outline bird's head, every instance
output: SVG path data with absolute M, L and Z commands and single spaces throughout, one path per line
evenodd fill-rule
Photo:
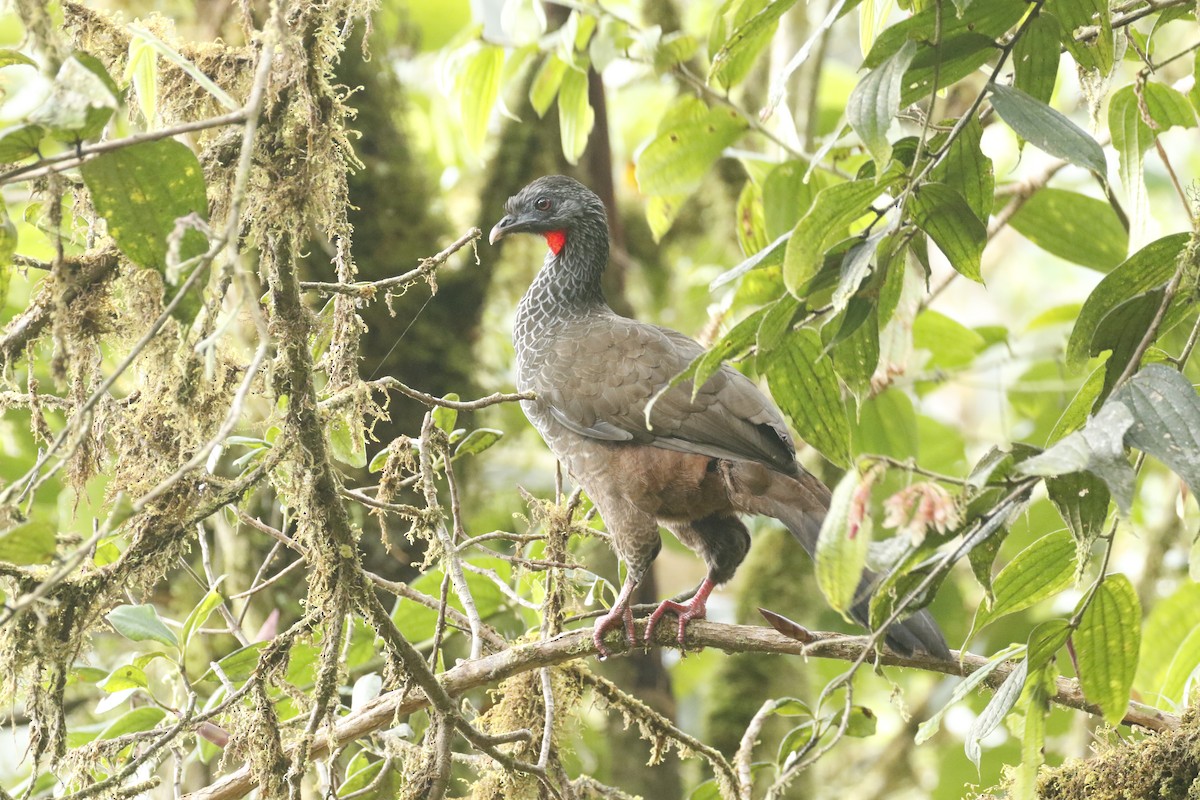
M 490 230 L 489 241 L 494 244 L 503 237 L 515 233 L 533 233 L 543 235 L 554 254 L 559 253 L 572 233 L 582 226 L 606 231 L 606 218 L 603 203 L 591 190 L 572 178 L 559 175 L 538 178 L 508 200 L 505 205 L 506 215 Z

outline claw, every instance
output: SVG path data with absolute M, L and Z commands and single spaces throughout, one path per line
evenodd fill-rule
M 631 648 L 636 645 L 636 636 L 634 628 L 633 614 L 631 606 L 625 605 L 624 607 L 614 606 L 609 613 L 597 619 L 593 632 L 593 641 L 597 648 L 600 660 L 606 660 L 612 654 L 604 643 L 603 638 L 606 633 L 623 622 L 628 646 Z
M 709 595 L 715 587 L 714 583 L 707 578 L 702 583 L 691 600 L 686 603 L 680 603 L 670 600 L 664 600 L 651 615 L 646 626 L 644 641 L 648 646 L 652 641 L 653 633 L 659 621 L 668 613 L 674 613 L 678 615 L 678 622 L 677 641 L 681 647 L 685 645 L 686 627 L 688 622 L 694 619 L 704 619 L 706 615 L 706 602 Z

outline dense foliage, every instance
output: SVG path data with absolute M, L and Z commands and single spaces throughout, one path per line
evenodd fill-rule
M 0 21 L 0 598 L 0 797 L 266 796 L 391 797 L 961 797 L 990 792 L 1015 797 L 1196 796 L 1200 783 L 1192 694 L 1200 666 L 1199 407 L 1193 351 L 1200 335 L 1199 32 L 1193 0 L 702 0 L 254 3 L 191 8 L 19 0 Z M 695 334 L 708 348 L 676 381 L 703 381 L 725 360 L 764 382 L 807 447 L 803 459 L 836 489 L 812 570 L 771 525 L 757 524 L 755 553 L 678 659 L 665 625 L 657 649 L 597 666 L 589 627 L 620 581 L 599 518 L 556 472 L 513 401 L 506 333 L 513 305 L 542 258 L 540 242 L 506 244 L 502 259 L 478 240 L 506 196 L 540 173 L 576 173 L 609 203 L 615 246 L 609 289 L 615 306 Z M 962 655 L 952 663 L 893 655 L 841 620 L 865 563 L 884 575 L 870 607 L 874 627 L 928 605 Z M 660 596 L 687 589 L 702 574 L 693 556 L 668 543 L 658 574 Z M 620 728 L 644 737 L 630 751 Z

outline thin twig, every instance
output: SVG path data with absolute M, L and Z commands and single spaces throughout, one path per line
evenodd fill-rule
M 420 260 L 420 266 L 403 274 L 375 281 L 365 281 L 350 283 L 307 281 L 300 282 L 300 288 L 324 293 L 349 295 L 368 300 L 373 299 L 379 291 L 402 287 L 428 278 L 455 253 L 482 236 L 482 231 L 477 227 L 473 227 L 446 248 L 433 256 Z

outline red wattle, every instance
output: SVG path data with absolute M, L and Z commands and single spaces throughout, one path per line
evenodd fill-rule
M 566 238 L 566 234 L 565 230 L 555 230 L 544 233 L 544 236 L 550 249 L 555 255 L 559 254 L 565 244 Z

